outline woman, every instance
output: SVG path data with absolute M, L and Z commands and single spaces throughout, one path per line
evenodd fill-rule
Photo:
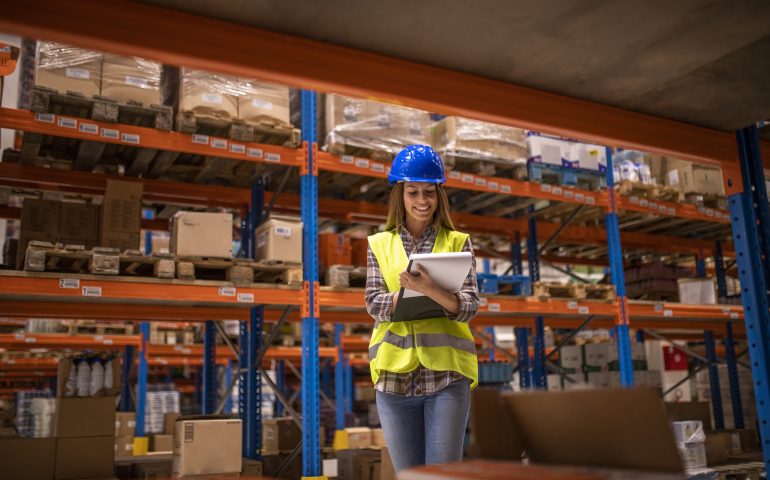
M 454 462 L 462 459 L 463 440 L 468 417 L 470 389 L 475 388 L 478 378 L 478 368 L 474 342 L 468 323 L 477 311 L 479 301 L 476 282 L 475 260 L 460 292 L 455 294 L 443 290 L 421 269 L 414 275 L 405 271 L 410 253 L 472 252 L 469 235 L 455 231 L 449 215 L 449 203 L 442 185 L 445 181 L 443 161 L 432 148 L 424 145 L 410 145 L 401 151 L 394 160 L 388 179 L 394 187 L 391 192 L 388 218 L 385 231 L 369 237 L 367 284 L 365 293 L 368 312 L 376 321 L 369 349 L 370 368 L 375 387 L 376 403 L 386 442 L 397 472 L 418 465 Z M 447 315 L 441 318 L 401 322 L 390 322 L 401 286 L 422 293 L 442 306 Z

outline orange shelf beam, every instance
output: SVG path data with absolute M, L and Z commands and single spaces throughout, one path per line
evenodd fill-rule
M 159 345 L 148 345 L 148 356 L 155 358 L 175 357 L 203 358 L 203 345 Z M 267 351 L 264 358 L 268 360 L 295 360 L 300 361 L 302 357 L 302 351 L 301 347 L 294 347 L 272 346 Z M 226 346 L 218 346 L 216 353 L 216 357 L 218 361 L 236 358 L 232 351 Z M 331 358 L 336 359 L 337 353 L 335 347 L 319 347 L 319 356 L 322 358 Z
M 29 38 L 43 38 L 123 55 L 135 55 L 165 63 L 259 79 L 300 87 L 360 97 L 371 97 L 444 114 L 461 116 L 591 141 L 598 144 L 637 149 L 717 166 L 735 166 L 738 158 L 737 147 L 733 134 L 573 98 L 447 69 L 265 30 L 161 7 L 122 0 L 95 2 L 80 0 L 49 2 L 42 0 L 13 0 L 5 2 L 0 30 Z M 266 53 L 255 57 L 252 52 Z
M 114 278 L 95 279 L 91 276 L 81 279 L 77 288 L 63 288 L 60 284 L 60 279 L 74 277 L 66 274 L 38 274 L 33 277 L 17 271 L 2 271 L 0 275 L 0 297 L 30 300 L 54 299 L 76 301 L 96 300 L 101 301 L 143 303 L 163 302 L 167 304 L 189 305 L 228 306 L 244 309 L 256 304 L 273 305 L 300 305 L 303 299 L 301 290 L 288 288 L 270 288 L 194 285 L 174 282 L 154 283 L 145 283 L 138 279 Z
M 57 370 L 33 370 L 29 371 L 0 371 L 0 381 L 7 379 L 29 378 L 52 377 L 57 376 Z
M 137 346 L 141 345 L 141 336 L 137 335 L 74 335 L 52 334 L 25 333 L 23 334 L 0 334 L 0 346 L 10 349 L 50 348 L 85 349 L 111 349 L 116 347 L 133 346 Z
M 19 358 L 15 359 L 0 359 L 0 370 L 3 371 L 29 370 L 52 369 L 56 369 L 59 363 L 58 359 L 52 358 Z
M 52 114 L 36 114 L 30 111 L 6 108 L 0 108 L 0 128 L 16 129 L 24 132 L 117 144 L 135 147 L 156 149 L 208 156 L 214 156 L 260 163 L 272 163 L 285 166 L 301 166 L 306 155 L 305 150 L 278 146 L 236 141 L 204 135 L 189 134 L 124 124 L 119 124 Z

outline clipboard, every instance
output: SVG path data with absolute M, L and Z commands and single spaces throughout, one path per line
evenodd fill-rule
M 409 258 L 409 262 L 406 271 L 410 272 L 419 264 L 431 277 L 437 285 L 448 292 L 455 293 L 459 291 L 471 269 L 473 256 L 471 252 L 453 252 L 446 253 L 411 254 Z M 391 320 L 395 322 L 416 320 L 446 316 L 446 312 L 441 305 L 428 297 L 412 290 L 401 288 L 399 292 L 397 304 Z

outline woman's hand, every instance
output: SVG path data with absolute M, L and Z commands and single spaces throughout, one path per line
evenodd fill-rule
M 399 276 L 400 284 L 403 288 L 415 291 L 429 297 L 432 292 L 435 292 L 436 286 L 435 284 L 426 271 L 418 264 L 416 264 L 416 274 L 412 274 L 406 271 L 401 272 Z

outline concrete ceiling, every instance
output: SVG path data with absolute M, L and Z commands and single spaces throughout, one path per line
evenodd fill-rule
M 393 0 L 376 2 L 367 0 L 142 0 L 147 3 L 451 69 L 704 126 L 732 131 L 770 117 L 770 2 L 763 0 L 718 1 L 714 0 L 473 0 Z

